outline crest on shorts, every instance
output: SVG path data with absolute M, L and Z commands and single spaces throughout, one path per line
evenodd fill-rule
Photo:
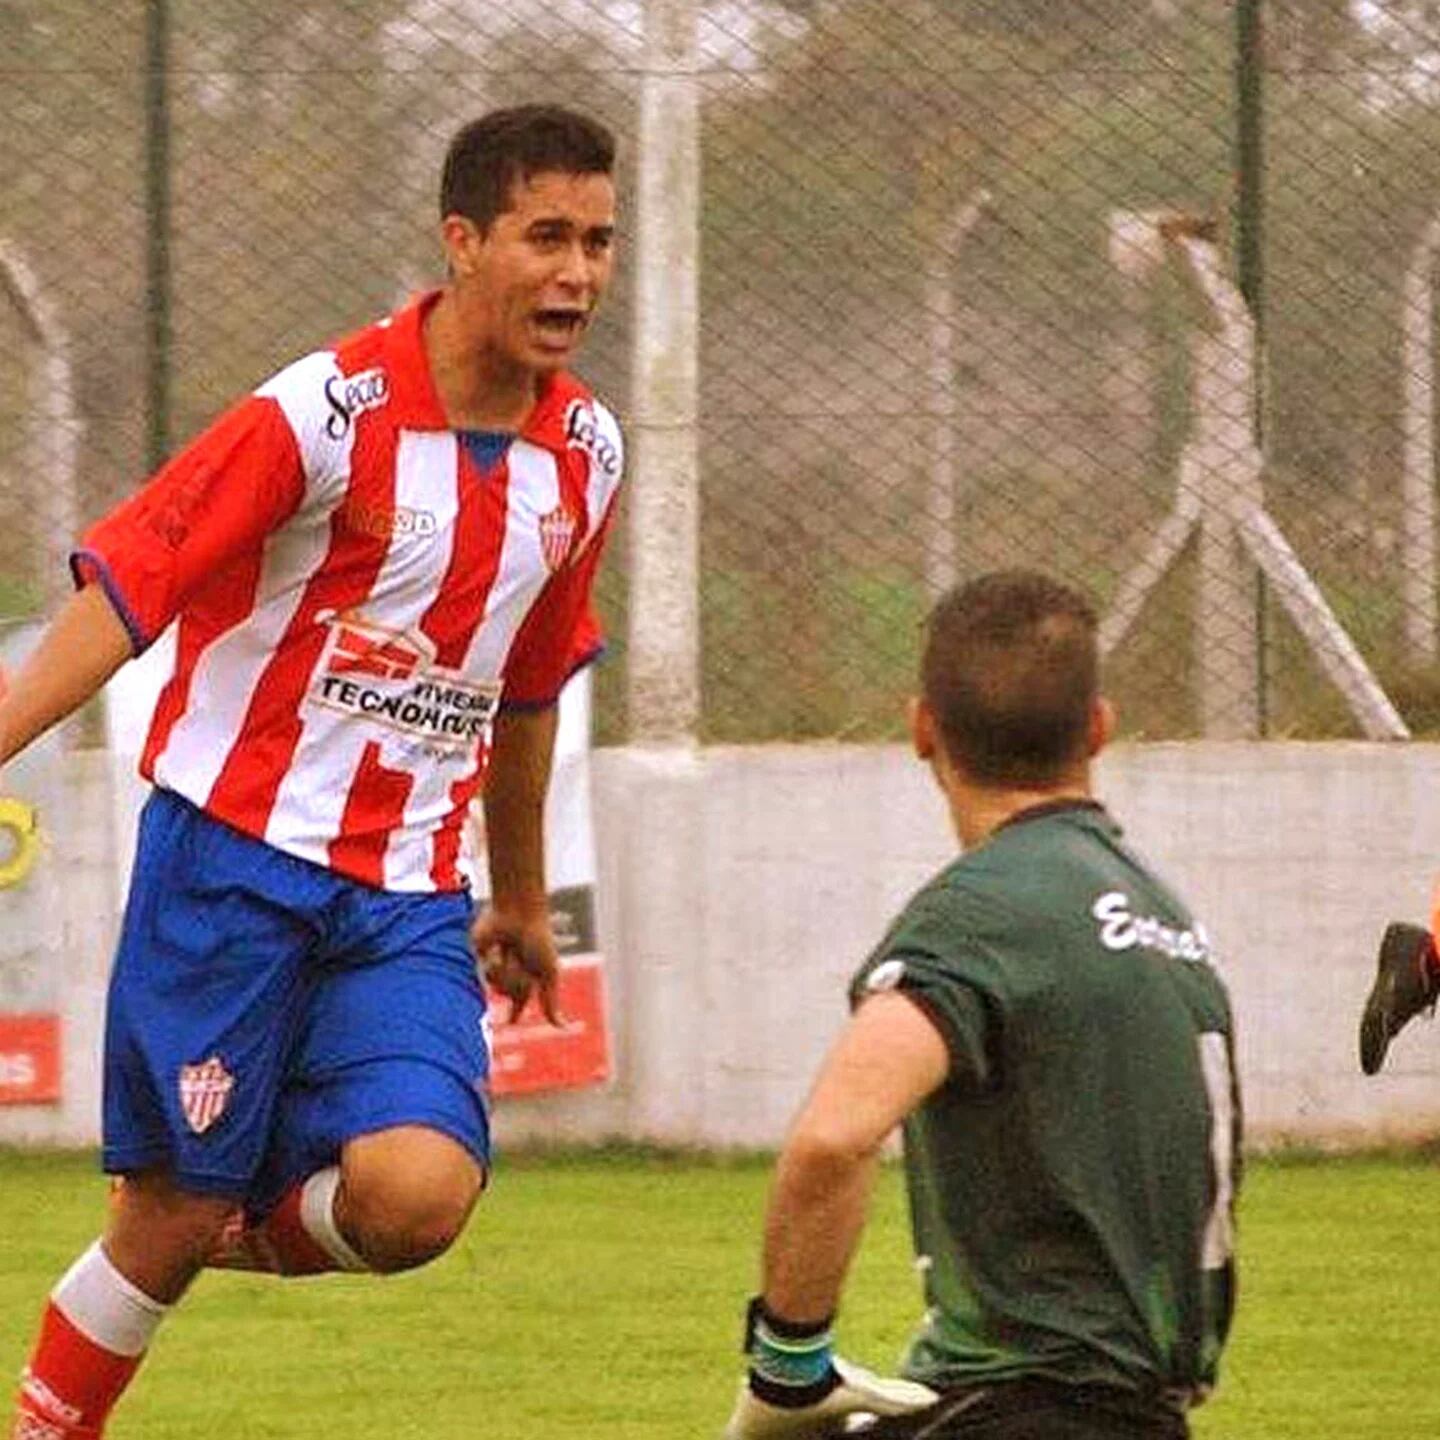
M 576 519 L 562 504 L 539 518 L 538 524 L 541 549 L 547 567 L 552 573 L 560 569 L 569 557 L 577 527 Z
M 227 1070 L 217 1054 L 198 1064 L 182 1065 L 179 1072 L 179 1092 L 182 1111 L 191 1130 L 197 1135 L 205 1133 L 224 1113 L 234 1085 L 234 1077 Z

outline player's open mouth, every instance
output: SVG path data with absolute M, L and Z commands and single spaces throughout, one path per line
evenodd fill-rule
M 583 310 L 556 309 L 542 309 L 534 313 L 534 323 L 546 341 L 553 343 L 568 344 L 577 339 L 586 324 L 587 316 Z

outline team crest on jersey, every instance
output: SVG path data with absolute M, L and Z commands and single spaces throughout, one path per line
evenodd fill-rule
M 538 523 L 541 551 L 548 570 L 553 573 L 559 570 L 569 558 L 577 528 L 576 517 L 561 504 L 547 514 L 541 516 Z
M 182 1111 L 190 1129 L 197 1135 L 204 1134 L 221 1118 L 228 1104 L 234 1085 L 234 1079 L 217 1054 L 198 1064 L 181 1066 L 179 1073 L 179 1093 Z

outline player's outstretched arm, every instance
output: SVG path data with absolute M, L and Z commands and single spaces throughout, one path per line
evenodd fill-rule
M 883 1142 L 903 1119 L 945 1081 L 950 1064 L 946 1044 L 930 1018 L 911 1000 L 897 992 L 870 996 L 860 1006 L 826 1058 L 812 1090 L 788 1136 L 779 1159 L 766 1215 L 763 1260 L 764 1300 L 772 1310 L 793 1320 L 815 1320 L 836 1310 L 845 1274 L 861 1236 L 876 1160 Z
M 833 1355 L 830 1329 L 848 1267 L 860 1240 L 880 1147 L 895 1126 L 945 1081 L 950 1063 L 945 1043 L 929 1017 L 909 999 L 895 993 L 872 996 L 863 1003 L 832 1050 L 782 1150 L 767 1211 L 763 1259 L 763 1295 L 753 1302 L 747 1320 L 746 1349 L 751 1364 L 724 1435 L 726 1440 L 762 1440 L 834 1434 L 848 1414 L 893 1415 L 922 1408 L 937 1399 L 933 1392 L 913 1382 L 876 1376 Z
M 482 798 L 491 889 L 490 903 L 477 922 L 471 936 L 487 980 L 511 1001 L 511 1019 L 518 1016 L 534 994 L 551 1024 L 561 1023 L 558 1005 L 558 958 L 550 922 L 544 858 L 544 807 L 550 779 L 557 726 L 557 708 L 551 705 L 533 709 L 502 710 L 496 719 L 491 756 Z
M 0 766 L 17 755 L 33 741 L 93 697 L 133 653 L 131 637 L 100 584 L 89 584 L 66 600 L 31 654 L 7 682 L 0 676 Z

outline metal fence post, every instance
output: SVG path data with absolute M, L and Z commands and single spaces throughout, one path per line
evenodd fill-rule
M 1190 236 L 1180 240 L 1210 311 L 1191 338 L 1192 429 L 1181 459 L 1181 488 L 1201 497 L 1199 563 L 1196 575 L 1196 645 L 1202 734 L 1209 739 L 1256 739 L 1262 732 L 1260 637 L 1256 605 L 1257 570 L 1246 551 L 1238 523 L 1244 512 L 1262 505 L 1262 457 L 1256 441 L 1254 372 L 1257 338 L 1252 314 L 1236 288 L 1225 281 L 1216 247 Z
M 145 86 L 146 140 L 146 376 L 147 416 L 146 468 L 153 472 L 165 460 L 171 441 L 172 275 L 170 247 L 171 209 L 169 74 L 170 25 L 169 0 L 149 0 L 146 9 L 146 63 Z
M 1431 219 L 1412 254 L 1404 279 L 1403 342 L 1403 464 L 1400 536 L 1402 616 L 1407 659 L 1413 664 L 1432 665 L 1437 657 L 1435 450 L 1434 418 L 1435 380 L 1433 307 L 1435 258 L 1440 251 L 1440 216 Z
M 930 434 L 931 449 L 923 547 L 923 572 L 927 596 L 934 601 L 956 582 L 959 572 L 956 552 L 959 503 L 960 467 L 955 362 L 957 320 L 954 292 L 956 263 L 965 240 L 980 220 L 991 197 L 983 187 L 978 188 L 942 220 L 925 248 L 924 303 L 928 324 L 928 357 L 926 369 L 932 415 Z
M 71 591 L 67 558 L 80 527 L 80 507 L 77 492 L 80 446 L 83 429 L 76 398 L 69 339 L 57 306 L 46 294 L 33 268 L 16 245 L 0 237 L 0 292 L 11 301 L 34 346 L 34 355 L 27 374 L 28 405 L 24 459 L 34 485 L 27 507 L 40 595 L 47 608 L 57 607 Z
M 637 154 L 638 219 L 634 331 L 635 375 L 629 438 L 632 458 L 630 498 L 631 549 L 628 671 L 631 739 L 644 743 L 693 740 L 699 720 L 699 464 L 698 421 L 700 105 L 697 65 L 697 0 L 647 0 L 646 53 Z
M 1265 355 L 1264 216 L 1264 0 L 1236 0 L 1236 268 L 1238 284 L 1253 323 L 1252 419 L 1254 444 L 1263 448 Z M 1266 625 L 1268 598 L 1264 574 L 1256 574 L 1251 581 L 1253 635 L 1247 645 L 1254 668 L 1253 712 L 1242 717 L 1239 729 L 1255 738 L 1267 733 L 1267 680 Z

